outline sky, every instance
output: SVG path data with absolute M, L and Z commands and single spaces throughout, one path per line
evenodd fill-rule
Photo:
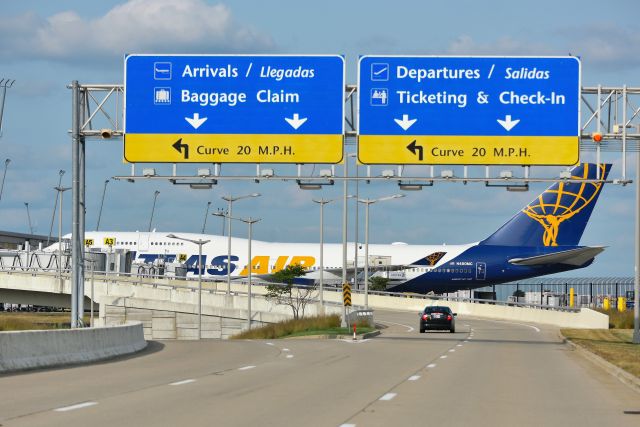
M 0 204 L 0 230 L 29 232 L 26 202 L 34 233 L 49 234 L 60 169 L 64 171 L 62 186 L 71 185 L 71 92 L 66 86 L 76 79 L 81 83 L 123 83 L 123 60 L 125 53 L 298 54 L 340 54 L 346 56 L 346 82 L 356 84 L 357 60 L 360 55 L 576 55 L 582 58 L 582 85 L 640 87 L 640 40 L 636 0 L 613 0 L 607 3 L 607 13 L 602 13 L 602 2 L 583 0 L 525 2 L 461 0 L 455 2 L 366 0 L 310 2 L 286 0 L 256 1 L 157 0 L 101 1 L 0 0 L 0 77 L 17 80 L 7 92 L 0 142 L 0 168 L 10 158 Z M 156 189 L 159 193 L 151 227 L 163 232 L 201 232 L 208 201 L 213 211 L 226 206 L 220 197 L 260 192 L 263 196 L 234 203 L 234 215 L 262 218 L 254 228 L 254 238 L 267 241 L 315 242 L 319 241 L 319 208 L 311 199 L 323 197 L 336 200 L 325 207 L 325 242 L 341 242 L 341 184 L 318 191 L 302 191 L 292 182 L 221 182 L 210 190 L 193 190 L 161 181 L 115 181 L 110 177 L 129 174 L 130 165 L 123 163 L 121 140 L 87 140 L 87 230 L 95 230 L 105 180 L 109 178 L 100 225 L 100 230 L 147 231 Z M 371 206 L 370 243 L 453 244 L 478 241 L 488 236 L 545 188 L 537 184 L 527 193 L 511 193 L 477 184 L 440 184 L 422 191 L 405 193 L 406 197 Z M 628 276 L 633 274 L 635 185 L 607 185 L 580 243 L 609 246 L 591 267 L 568 274 L 576 276 Z M 390 183 L 359 185 L 359 196 L 373 198 L 399 193 L 397 185 Z M 63 233 L 71 232 L 70 195 L 67 191 L 63 208 Z M 615 163 L 611 178 L 621 177 L 621 154 L 611 153 L 603 159 Z M 205 231 L 220 235 L 222 220 L 209 214 Z M 255 166 L 222 165 L 224 171 L 254 173 Z M 355 239 L 355 203 L 350 202 L 349 240 Z M 556 176 L 560 169 L 533 169 L 538 176 Z M 627 157 L 627 174 L 635 178 L 635 156 Z M 138 169 L 152 166 L 165 175 L 171 171 L 167 165 L 137 165 Z M 180 172 L 193 175 L 198 165 L 180 165 Z M 291 173 L 292 167 L 273 165 L 277 175 Z M 359 241 L 363 241 L 364 217 L 360 208 Z M 235 224 L 234 235 L 244 237 L 246 230 Z M 583 160 L 593 160 L 592 153 L 584 153 Z M 381 167 L 373 167 L 372 174 L 380 174 Z

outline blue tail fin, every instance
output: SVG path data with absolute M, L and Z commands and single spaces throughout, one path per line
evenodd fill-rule
M 493 245 L 520 246 L 551 246 L 578 245 L 581 237 L 602 189 L 604 183 L 574 182 L 557 182 L 547 189 L 493 234 L 480 244 Z M 576 165 L 571 171 L 572 179 L 597 179 L 597 164 L 587 164 Z M 600 179 L 606 179 L 611 167 L 611 164 L 600 164 Z

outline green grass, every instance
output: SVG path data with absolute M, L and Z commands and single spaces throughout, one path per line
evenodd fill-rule
M 272 339 L 298 336 L 321 335 L 344 335 L 353 334 L 352 329 L 348 328 L 340 328 L 341 318 L 337 315 L 321 316 L 298 319 L 293 319 L 286 321 L 268 325 L 246 331 L 232 337 L 232 339 Z M 372 331 L 373 329 L 358 325 L 356 330 L 359 334 Z
M 640 378 L 640 345 L 632 344 L 632 339 L 633 329 L 590 330 L 584 329 L 562 329 L 561 332 L 566 338 L 594 353 L 613 364 Z
M 596 310 L 609 316 L 609 329 L 634 329 L 634 319 L 633 310 L 627 310 L 624 312 L 620 312 L 615 309 L 611 309 L 607 311 L 600 309 Z
M 61 329 L 70 328 L 70 313 L 66 312 L 41 312 L 37 313 L 31 312 L 0 312 L 0 331 L 40 330 Z M 85 316 L 84 320 L 87 325 L 89 321 L 89 317 Z

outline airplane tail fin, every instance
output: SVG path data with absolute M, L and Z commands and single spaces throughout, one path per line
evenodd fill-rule
M 480 243 L 484 245 L 527 246 L 551 246 L 578 245 L 580 240 L 603 186 L 604 182 L 564 182 L 560 181 L 553 184 L 489 237 Z M 578 165 L 571 170 L 572 180 L 581 179 L 597 179 L 597 167 L 600 167 L 600 179 L 606 179 L 612 164 L 592 164 L 586 163 Z

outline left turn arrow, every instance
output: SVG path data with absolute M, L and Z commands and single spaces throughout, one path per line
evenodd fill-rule
M 181 144 L 182 140 L 181 138 L 175 142 L 172 146 L 173 148 L 183 155 L 183 157 L 185 160 L 189 158 L 189 148 L 188 144 Z M 183 149 L 184 149 L 184 153 L 183 154 Z

